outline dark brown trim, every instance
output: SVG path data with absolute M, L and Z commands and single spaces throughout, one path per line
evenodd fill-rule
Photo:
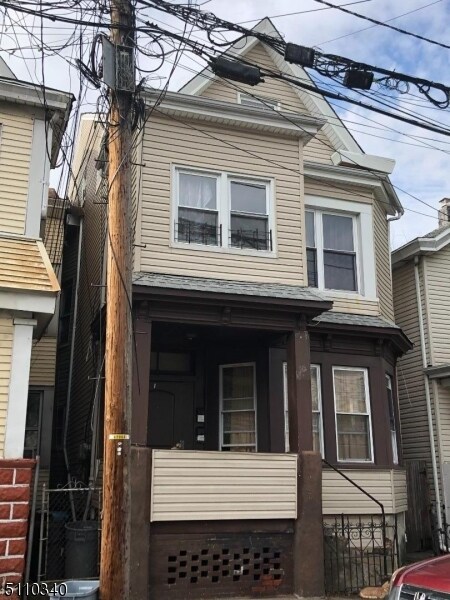
M 192 300 L 206 304 L 231 304 L 239 306 L 258 305 L 291 308 L 297 313 L 308 312 L 319 314 L 332 308 L 332 301 L 324 300 L 309 300 L 268 296 L 256 296 L 240 294 L 233 294 L 169 288 L 161 288 L 145 286 L 140 286 L 136 283 L 133 287 L 133 297 L 144 296 L 149 296 L 155 299 L 162 298 L 166 299 L 170 298 L 184 302 Z
M 320 322 L 309 327 L 313 331 L 327 333 L 336 333 L 358 337 L 384 340 L 388 340 L 392 343 L 397 355 L 402 355 L 413 348 L 413 344 L 401 329 L 385 327 L 372 327 L 355 325 Z
M 150 363 L 151 353 L 151 321 L 146 317 L 147 307 L 144 305 L 135 312 L 134 327 L 133 363 L 132 398 L 132 416 L 131 439 L 132 443 L 138 445 L 147 446 L 149 408 Z
M 288 533 L 293 533 L 294 529 L 294 520 L 284 519 L 250 520 L 245 520 L 186 521 L 172 522 L 152 522 L 151 527 L 152 535 L 175 534 L 215 533 L 219 534 L 224 533 L 239 533 L 246 532 L 263 533 L 267 532 Z

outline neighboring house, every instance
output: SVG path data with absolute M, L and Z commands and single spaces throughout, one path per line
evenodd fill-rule
M 450 199 L 444 199 L 441 203 L 440 227 L 426 235 L 413 240 L 392 253 L 395 316 L 397 322 L 414 343 L 414 349 L 400 360 L 398 381 L 403 455 L 411 470 L 411 497 L 414 493 L 414 512 L 411 516 L 409 538 L 418 550 L 429 542 L 430 531 L 428 514 L 430 501 L 434 504 L 434 511 L 438 526 L 442 526 L 443 514 L 440 509 L 442 505 L 448 522 L 450 522 L 450 317 L 448 311 L 448 300 L 450 293 L 450 228 L 449 219 Z M 420 474 L 426 468 L 428 486 L 420 485 Z
M 0 574 L 11 581 L 19 580 L 23 571 L 28 519 L 29 484 L 34 463 L 35 452 L 29 448 L 35 435 L 25 424 L 38 421 L 40 408 L 32 392 L 29 397 L 30 368 L 33 339 L 40 335 L 54 312 L 59 286 L 48 255 L 40 237 L 41 223 L 47 213 L 47 199 L 50 169 L 55 167 L 62 136 L 66 127 L 73 99 L 69 94 L 18 80 L 0 58 L 0 333 L 0 435 L 1 509 L 0 538 L 6 541 L 1 543 Z M 27 417 L 27 403 L 30 411 Z
M 400 449 L 396 391 L 397 359 L 412 346 L 393 319 L 388 218 L 402 215 L 402 208 L 388 177 L 394 161 L 364 154 L 325 99 L 272 78 L 254 88 L 223 81 L 207 71 L 195 77 L 178 93 L 167 93 L 159 104 L 159 91 L 142 93 L 149 109 L 158 100 L 142 130 L 137 128 L 132 160 L 134 255 L 133 281 L 134 363 L 132 422 L 132 597 L 188 598 L 297 592 L 306 597 L 324 592 L 322 519 L 332 527 L 338 515 L 341 530 L 332 543 L 367 562 L 365 551 L 352 551 L 351 536 L 372 520 L 379 522 L 381 502 L 390 525 L 398 524 L 399 537 L 384 540 L 392 549 L 403 543 L 406 485 Z M 96 194 L 86 192 L 80 228 L 91 228 L 78 257 L 82 275 L 96 295 L 78 294 L 78 316 L 85 319 L 85 330 L 74 327 L 75 343 L 90 331 L 97 350 L 102 345 L 104 324 L 104 243 L 105 185 L 100 182 Z M 100 451 L 90 460 L 79 448 L 90 447 L 93 420 L 100 401 L 96 386 L 103 364 L 101 351 L 95 365 L 74 354 L 78 366 L 71 386 L 67 444 L 71 474 L 87 480 Z M 284 62 L 280 56 L 253 38 L 237 44 L 233 51 L 252 62 L 307 78 L 307 73 Z M 93 179 L 107 156 L 104 148 L 96 165 L 93 153 L 87 177 Z M 379 550 L 367 563 L 343 567 L 366 572 L 381 558 Z M 266 18 L 255 28 L 273 35 L 275 26 Z M 91 154 L 91 147 L 82 144 L 75 149 L 76 160 Z M 64 250 L 75 255 L 79 237 Z M 329 568 L 340 569 L 329 550 Z M 362 547 L 373 542 L 357 538 Z
M 39 338 L 33 340 L 30 365 L 28 405 L 25 427 L 24 458 L 30 458 L 39 457 L 39 478 L 37 507 L 41 507 L 41 493 L 44 482 L 48 487 L 51 450 L 56 359 L 59 313 L 59 297 L 56 303 L 54 316 L 48 318 L 44 330 L 40 333 Z M 42 239 L 56 277 L 60 282 L 67 202 L 58 196 L 55 189 L 50 188 L 48 195 L 48 204 L 46 210 L 46 215 L 41 224 L 41 233 Z

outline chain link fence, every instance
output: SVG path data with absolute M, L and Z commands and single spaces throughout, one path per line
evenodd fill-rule
M 68 579 L 94 578 L 99 576 L 101 488 L 76 487 L 66 487 L 58 489 L 47 489 L 44 484 L 42 491 L 42 504 L 40 516 L 37 576 L 37 581 L 54 581 Z

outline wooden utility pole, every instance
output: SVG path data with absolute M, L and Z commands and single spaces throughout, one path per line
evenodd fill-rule
M 103 500 L 100 579 L 100 600 L 128 600 L 130 588 L 130 449 L 132 344 L 132 319 L 131 310 L 132 276 L 131 199 L 131 177 L 130 173 L 132 136 L 131 123 L 132 91 L 122 91 L 117 87 L 110 90 L 109 141 L 108 250 L 107 258 L 105 388 L 104 446 Z M 134 12 L 131 0 L 111 0 L 111 41 L 113 45 L 134 46 Z M 134 79 L 134 72 L 127 74 Z

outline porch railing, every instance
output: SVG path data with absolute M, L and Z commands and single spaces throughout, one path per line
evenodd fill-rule
M 322 463 L 330 468 L 378 506 L 380 511 L 380 519 L 365 521 L 361 517 L 351 518 L 342 514 L 330 524 L 330 519 L 324 522 L 325 562 L 326 573 L 335 571 L 339 574 L 327 584 L 327 593 L 349 593 L 358 590 L 365 585 L 381 585 L 392 572 L 396 559 L 398 564 L 399 552 L 397 530 L 397 517 L 394 516 L 395 524 L 390 526 L 393 531 L 392 540 L 388 539 L 385 507 L 381 502 L 346 474 L 323 458 Z M 370 569 L 371 561 L 374 568 Z

